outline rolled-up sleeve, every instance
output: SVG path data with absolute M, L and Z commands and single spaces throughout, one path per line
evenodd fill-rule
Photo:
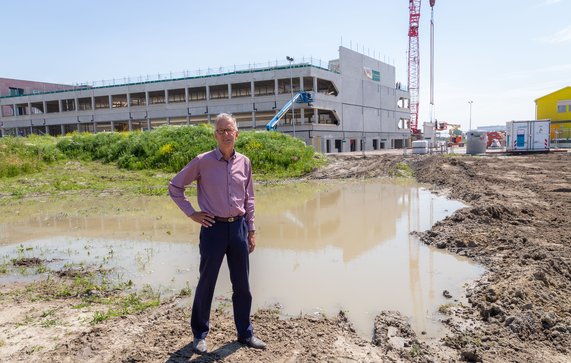
M 169 195 L 181 210 L 189 217 L 195 212 L 195 209 L 186 197 L 185 192 L 186 187 L 194 181 L 199 179 L 200 175 L 199 170 L 200 159 L 197 157 L 191 161 L 174 177 L 171 180 L 168 187 Z
M 255 210 L 254 189 L 254 185 L 252 175 L 251 164 L 248 158 L 247 160 L 247 171 L 247 178 L 245 192 L 245 199 L 244 203 L 245 215 L 245 219 L 247 223 L 249 231 L 255 231 L 255 226 L 254 222 L 255 218 Z

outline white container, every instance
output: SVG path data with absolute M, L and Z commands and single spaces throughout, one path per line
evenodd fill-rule
M 531 121 L 511 121 L 506 123 L 506 151 L 549 151 L 550 145 L 550 120 L 535 120 Z
M 466 132 L 466 154 L 474 155 L 475 154 L 482 154 L 486 152 L 487 142 L 487 132 L 481 131 L 472 131 L 474 130 Z
M 427 154 L 429 151 L 428 145 L 428 141 L 424 140 L 417 140 L 412 142 L 412 154 Z

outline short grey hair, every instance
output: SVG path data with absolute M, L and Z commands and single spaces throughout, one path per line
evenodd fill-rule
M 217 127 L 218 123 L 223 120 L 227 120 L 231 121 L 234 125 L 235 130 L 238 130 L 238 124 L 236 119 L 232 114 L 226 113 L 221 113 L 217 115 L 215 121 L 215 127 Z

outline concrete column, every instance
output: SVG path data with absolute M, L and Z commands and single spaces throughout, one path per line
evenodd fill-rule
M 167 125 L 170 125 L 170 117 L 167 117 L 166 119 Z
M 95 107 L 95 98 L 92 94 L 91 99 L 91 109 L 94 113 Z
M 111 132 L 114 132 L 115 131 L 114 122 L 115 121 L 111 121 Z
M 0 128 L 0 136 L 3 137 L 5 136 L 5 132 L 4 128 Z
M 112 107 L 112 96 L 110 95 L 108 95 L 108 99 L 109 109 L 113 108 Z
M 232 97 L 232 92 L 231 85 L 232 84 L 228 83 L 228 99 L 231 99 Z
M 250 81 L 251 85 L 251 97 L 254 98 L 255 96 L 255 88 L 254 81 Z
M 313 82 L 313 92 L 317 93 L 317 77 L 314 77 L 312 78 Z
M 274 79 L 274 92 L 276 98 L 278 94 L 278 80 L 276 79 Z
M 209 85 L 207 85 L 205 86 L 206 90 L 206 101 L 209 101 L 210 99 L 210 92 Z
M 128 131 L 132 131 L 132 120 L 133 119 L 129 118 L 128 123 Z
M 44 132 L 47 136 L 49 134 L 49 130 L 47 125 L 45 125 L 44 128 Z
M 166 88 L 164 91 L 165 100 L 165 104 L 169 104 L 169 98 L 168 91 Z
M 189 106 L 189 94 L 188 87 L 185 87 L 185 102 L 188 109 Z
M 189 126 L 190 124 L 190 116 L 186 116 L 186 125 Z
M 150 130 L 151 130 L 151 122 L 150 118 L 147 117 L 147 129 Z
M 314 108 L 313 111 L 314 112 L 313 119 L 313 123 L 317 124 L 319 123 L 318 116 L 318 109 Z
M 300 108 L 299 111 L 300 109 L 300 123 L 302 126 L 305 122 L 304 117 L 304 110 L 305 112 L 304 108 Z
M 145 91 L 145 104 L 147 112 L 148 112 L 149 102 L 149 95 L 148 91 Z
M 61 135 L 65 135 L 65 129 L 63 124 L 60 125 Z
M 254 111 L 252 111 L 252 126 L 254 130 L 256 127 L 256 112 Z

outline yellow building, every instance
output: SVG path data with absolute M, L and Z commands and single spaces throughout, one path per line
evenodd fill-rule
M 571 140 L 571 87 L 568 86 L 539 98 L 535 100 L 536 106 L 536 119 L 551 119 L 551 139 L 553 140 L 558 139 Z

